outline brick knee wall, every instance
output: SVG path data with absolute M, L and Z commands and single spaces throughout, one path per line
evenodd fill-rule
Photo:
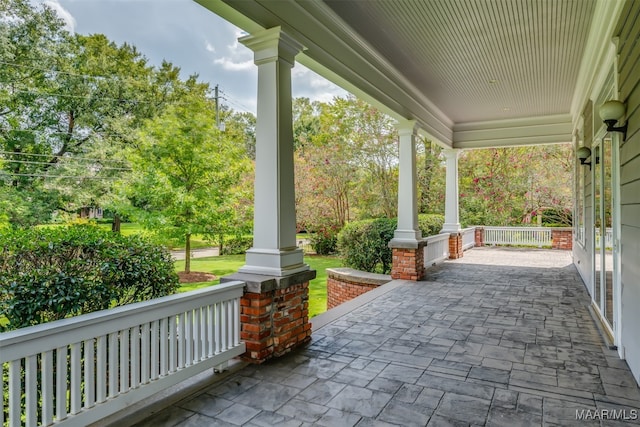
M 356 297 L 376 288 L 381 285 L 390 281 L 392 277 L 385 275 L 365 272 L 347 268 L 332 268 L 327 270 L 328 277 L 327 284 L 327 309 L 333 308 Z
M 378 286 L 376 285 L 357 283 L 342 281 L 332 278 L 328 278 L 327 283 L 327 309 L 333 308 L 373 289 L 374 289 Z
M 568 250 L 572 250 L 573 233 L 572 229 L 561 228 L 563 229 L 552 229 L 552 249 Z

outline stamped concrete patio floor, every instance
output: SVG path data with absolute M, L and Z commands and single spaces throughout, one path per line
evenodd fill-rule
M 203 426 L 226 425 L 277 426 L 323 425 L 332 426 L 450 426 L 516 426 L 619 425 L 640 424 L 640 390 L 625 362 L 619 359 L 616 352 L 607 348 L 588 310 L 590 300 L 567 251 L 478 248 L 464 253 L 464 258 L 429 269 L 425 282 L 394 281 L 360 297 L 367 302 L 355 301 L 314 319 L 313 341 L 308 346 L 285 357 L 259 366 L 246 366 L 225 379 L 165 409 L 138 425 L 143 426 Z

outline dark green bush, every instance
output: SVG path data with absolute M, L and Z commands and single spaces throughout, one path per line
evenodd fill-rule
M 397 219 L 380 218 L 378 219 L 358 221 L 349 223 L 342 229 L 338 235 L 338 249 L 343 259 L 346 266 L 365 271 L 372 272 L 379 272 L 385 274 L 390 273 L 392 262 L 392 250 L 388 247 L 388 243 L 392 238 L 397 225 Z
M 174 293 L 179 285 L 170 254 L 166 249 L 138 236 L 124 236 L 89 225 L 75 225 L 66 227 L 34 228 L 5 231 L 0 236 L 0 317 L 5 317 L 9 324 L 0 329 L 15 329 L 108 308 L 119 305 L 146 300 Z
M 225 241 L 222 248 L 221 255 L 237 255 L 244 254 L 247 250 L 251 248 L 253 244 L 253 236 L 236 236 Z
M 418 217 L 418 224 L 419 228 L 422 232 L 423 237 L 433 236 L 439 234 L 444 224 L 444 216 L 439 214 L 419 214 Z
M 336 227 L 327 227 L 319 230 L 314 233 L 310 238 L 312 247 L 316 254 L 321 255 L 329 255 L 335 253 L 337 249 L 338 232 Z

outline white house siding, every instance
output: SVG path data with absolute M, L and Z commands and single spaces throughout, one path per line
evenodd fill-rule
M 622 143 L 620 150 L 621 180 L 621 265 L 622 285 L 621 336 L 627 361 L 636 379 L 640 383 L 640 71 L 640 1 L 628 1 L 622 14 L 615 33 L 619 36 L 618 49 L 618 77 L 620 97 L 627 105 L 627 118 L 629 126 L 626 142 Z

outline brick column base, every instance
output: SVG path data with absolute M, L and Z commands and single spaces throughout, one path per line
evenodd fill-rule
M 462 233 L 451 233 L 449 239 L 449 259 L 457 259 L 463 257 L 463 250 Z
M 392 266 L 391 275 L 392 279 L 396 279 L 416 281 L 420 280 L 425 277 L 424 256 L 424 248 L 426 245 L 426 241 L 417 241 L 417 247 L 392 247 Z
M 568 250 L 572 250 L 573 230 L 570 228 L 563 228 L 553 229 L 553 227 L 551 231 L 552 237 L 552 249 Z
M 309 281 L 315 278 L 317 273 L 311 270 L 289 276 L 279 277 L 239 273 L 221 278 L 221 282 L 236 280 L 243 281 L 247 284 L 244 295 L 241 299 L 241 310 L 240 315 L 241 329 L 240 333 L 241 339 L 246 345 L 246 351 L 242 358 L 253 363 L 261 363 L 271 358 L 281 356 L 310 341 L 311 335 L 311 324 L 308 317 L 308 292 Z
M 476 227 L 475 229 L 474 236 L 475 240 L 474 245 L 476 247 L 480 247 L 484 246 L 484 228 L 482 227 Z

